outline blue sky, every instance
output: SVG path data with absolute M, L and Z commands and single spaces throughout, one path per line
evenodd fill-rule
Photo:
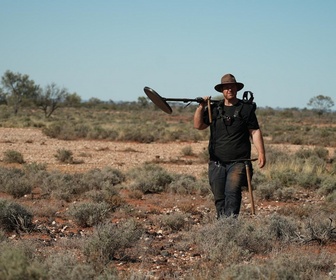
M 213 88 L 225 73 L 231 73 L 246 86 L 242 91 L 247 90 L 254 92 L 255 100 L 259 107 L 305 108 L 310 98 L 321 94 L 331 97 L 336 104 L 336 0 L 273 0 L 203 0 L 98 0 L 92 1 L 60 0 L 56 1 L 46 0 L 0 0 L 0 77 L 8 70 L 29 75 L 35 82 L 43 87 L 51 83 L 67 88 L 70 93 L 76 92 L 84 100 L 94 97 L 104 100 L 123 101 L 136 101 L 140 96 L 144 96 L 143 87 L 150 86 L 163 96 L 173 98 L 193 98 L 207 95 L 215 97 L 219 94 Z

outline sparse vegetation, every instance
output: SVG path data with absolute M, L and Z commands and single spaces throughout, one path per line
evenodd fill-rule
M 192 105 L 185 109 L 175 106 L 174 116 L 168 116 L 152 107 L 152 103 L 116 104 L 91 100 L 89 104 L 77 104 L 75 108 L 58 107 L 47 119 L 40 110 L 28 110 L 22 102 L 15 116 L 5 105 L 0 112 L 1 125 L 9 127 L 38 127 L 49 137 L 61 139 L 65 143 L 79 139 L 98 139 L 102 141 L 128 141 L 144 143 L 177 141 L 181 146 L 179 158 L 161 158 L 130 168 L 125 172 L 108 167 L 77 172 L 65 172 L 48 168 L 45 163 L 27 163 L 12 149 L 7 160 L 4 156 L 0 170 L 0 279 L 7 279 L 68 279 L 292 279 L 333 279 L 335 275 L 336 218 L 335 214 L 336 200 L 335 112 L 325 112 L 321 116 L 310 110 L 258 108 L 257 112 L 266 138 L 267 166 L 261 170 L 255 167 L 252 183 L 256 200 L 256 216 L 250 216 L 249 199 L 244 191 L 242 212 L 238 219 L 228 219 L 216 220 L 213 202 L 206 174 L 176 174 L 167 170 L 164 164 L 192 164 L 201 162 L 206 166 L 208 157 L 207 150 L 197 153 L 191 147 L 193 141 L 207 140 L 208 132 L 194 130 L 190 124 L 194 109 Z M 76 163 L 72 150 L 58 149 L 55 156 L 58 162 L 71 164 Z M 126 155 L 134 153 L 141 157 L 136 149 L 128 148 L 122 151 Z M 282 144 L 295 144 L 299 147 L 293 151 Z M 99 150 L 114 152 L 109 146 L 104 144 Z M 134 107 L 140 112 L 133 118 Z

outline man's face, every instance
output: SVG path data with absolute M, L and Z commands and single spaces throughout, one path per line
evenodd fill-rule
M 237 94 L 237 88 L 236 84 L 226 84 L 228 85 L 223 85 L 222 87 L 222 91 L 225 99 L 230 100 L 235 99 Z

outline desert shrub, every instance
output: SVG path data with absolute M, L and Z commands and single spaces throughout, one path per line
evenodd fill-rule
M 277 189 L 274 194 L 276 199 L 280 201 L 286 201 L 295 200 L 295 194 L 297 193 L 297 189 L 292 187 L 284 187 L 286 188 Z
M 171 192 L 179 194 L 188 194 L 195 193 L 195 192 L 198 188 L 198 184 L 196 179 L 194 176 L 188 175 L 181 175 L 177 174 L 179 175 L 174 176 L 172 181 L 169 185 L 168 188 Z
M 86 138 L 89 133 L 90 129 L 90 127 L 88 125 L 80 123 L 81 124 L 76 124 L 75 127 L 76 137 L 81 138 Z
M 329 242 L 335 242 L 336 238 L 335 215 L 331 218 L 323 215 L 317 215 L 310 217 L 305 219 L 305 220 L 300 231 L 300 238 L 299 240 L 305 243 L 315 242 L 318 244 L 323 245 Z
M 206 226 L 197 232 L 195 234 L 195 240 L 198 245 L 207 258 L 216 263 L 224 263 L 228 265 L 236 264 L 250 259 L 255 254 L 264 254 L 270 251 L 272 246 L 271 239 L 267 231 L 267 226 L 262 221 L 230 218 L 223 218 L 212 224 Z
M 325 175 L 321 180 L 320 187 L 318 191 L 319 194 L 324 195 L 328 195 L 334 192 L 336 192 L 336 180 L 335 176 L 329 175 Z
M 7 150 L 5 151 L 4 152 L 4 156 L 3 161 L 7 163 L 16 163 L 23 164 L 25 162 L 23 156 L 20 152 L 13 150 Z
M 257 188 L 258 185 L 266 183 L 268 180 L 265 174 L 261 172 L 259 171 L 261 170 L 255 169 L 253 170 L 252 183 L 252 187 Z
M 115 169 L 108 167 L 106 167 L 102 169 L 93 169 L 87 172 L 81 176 L 81 182 L 88 187 L 86 188 L 91 190 L 93 189 L 100 190 L 104 188 L 108 188 L 108 187 L 117 185 L 125 181 L 126 177 L 124 173 L 117 169 Z
M 304 148 L 302 148 L 297 151 L 296 151 L 294 155 L 300 158 L 304 158 L 306 159 L 312 157 L 316 157 L 321 159 L 326 160 L 328 159 L 329 153 L 328 149 L 327 149 L 323 147 L 316 147 L 312 149 Z
M 294 206 L 281 208 L 277 210 L 278 215 L 282 215 L 300 219 L 303 219 L 308 217 L 312 215 L 316 212 L 316 210 L 312 205 L 308 204 L 304 204 L 302 205 Z
M 3 242 L 7 240 L 7 236 L 5 231 L 0 227 L 0 245 L 2 241 Z
M 276 164 L 279 163 L 287 162 L 288 160 L 288 153 L 285 152 L 272 147 L 268 147 L 267 152 L 267 164 L 270 165 Z
M 87 135 L 87 138 L 92 139 L 104 139 L 115 140 L 117 139 L 119 135 L 118 131 L 105 129 L 100 126 L 94 126 L 92 130 L 91 128 Z
M 33 248 L 29 248 L 26 246 L 13 246 L 13 244 L 7 243 L 1 244 L 0 257 L 0 279 L 12 280 L 37 279 L 47 279 L 47 272 L 43 264 L 38 260 L 33 257 Z
M 158 139 L 152 134 L 154 131 L 154 134 L 156 130 L 154 130 L 150 127 L 145 125 L 140 126 L 142 127 L 132 126 L 125 126 L 123 130 L 119 135 L 118 140 L 127 141 L 135 141 L 141 143 L 151 143 Z
M 42 194 L 51 196 L 57 199 L 62 199 L 68 202 L 70 202 L 74 197 L 79 195 L 86 191 L 88 191 L 83 186 L 80 181 L 80 174 L 67 174 L 56 171 L 53 172 L 49 173 L 43 178 L 40 186 L 42 191 Z
M 7 183 L 12 181 L 15 179 L 17 180 L 23 178 L 25 174 L 23 171 L 23 170 L 16 168 L 8 168 L 0 167 L 0 191 L 6 191 L 7 187 L 6 188 Z
M 45 135 L 50 137 L 62 140 L 74 140 L 79 138 L 76 133 L 75 129 L 76 125 L 72 123 L 66 122 L 55 122 L 57 123 L 53 123 L 46 127 L 42 129 L 42 131 Z
M 186 146 L 182 148 L 181 152 L 183 156 L 190 156 L 194 155 L 193 151 L 191 146 L 189 145 L 190 146 Z
M 151 193 L 159 193 L 165 191 L 169 185 L 173 180 L 173 176 L 161 167 L 157 165 L 153 164 L 144 164 L 143 166 L 132 169 L 129 173 L 130 177 L 134 179 L 132 186 L 133 189 L 141 190 L 144 194 Z
M 190 221 L 188 224 L 188 215 L 184 213 L 178 212 L 172 212 L 172 213 L 160 215 L 159 218 L 161 227 L 174 231 L 179 231 L 183 229 L 188 229 L 189 225 L 190 227 Z
M 279 182 L 279 186 L 283 187 L 287 187 L 292 186 L 296 184 L 296 180 L 297 174 L 294 170 L 287 168 L 289 169 L 279 170 L 277 169 L 272 171 L 271 176 L 272 180 L 275 180 Z
M 68 163 L 70 164 L 74 163 L 73 154 L 73 152 L 69 150 L 65 149 L 58 149 L 56 154 L 54 155 L 57 160 L 62 163 Z
M 326 197 L 326 201 L 330 203 L 335 202 L 336 202 L 336 191 L 334 191 L 334 192 L 330 194 Z
M 34 163 L 25 164 L 23 170 L 25 174 L 25 178 L 29 181 L 32 187 L 39 186 L 40 186 L 43 180 L 47 175 L 48 177 L 47 166 L 47 165 L 43 163 L 38 163 L 32 162 Z
M 297 173 L 296 179 L 299 186 L 304 188 L 307 189 L 311 189 L 313 190 L 318 188 L 321 181 L 320 177 L 315 173 L 313 172 L 308 172 L 310 173 L 304 172 L 299 172 L 301 173 Z
M 19 204 L 4 199 L 0 199 L 0 227 L 5 230 L 10 231 L 14 230 L 18 231 L 22 230 L 23 231 L 27 231 L 31 229 L 32 227 L 32 218 L 33 216 L 30 211 L 29 211 L 25 208 Z
M 208 181 L 204 179 L 197 180 L 194 176 L 190 175 L 178 174 L 174 174 L 172 180 L 167 189 L 171 192 L 179 194 L 194 194 L 196 193 L 202 195 L 207 195 L 211 193 Z
M 305 160 L 305 164 L 309 167 L 310 167 L 311 172 L 318 173 L 322 173 L 326 171 L 327 164 L 326 160 L 321 158 L 321 157 L 315 155 L 310 157 Z
M 46 163 L 42 163 L 32 162 L 33 163 L 29 163 L 24 165 L 24 169 L 26 173 L 37 173 L 41 171 L 46 171 L 47 167 L 47 165 Z
M 119 192 L 115 187 L 111 186 L 107 186 L 102 190 L 103 194 L 103 201 L 107 203 L 112 211 L 113 211 L 125 203 L 121 196 Z
M 207 163 L 209 160 L 209 153 L 208 149 L 204 149 L 198 156 L 199 159 L 201 163 Z
M 24 177 L 16 181 L 15 179 L 8 182 L 7 181 L 6 189 L 6 193 L 10 194 L 11 195 L 15 198 L 19 198 L 22 197 L 27 194 L 30 194 L 33 188 L 32 183 L 28 178 Z
M 256 193 L 260 199 L 271 200 L 275 199 L 276 196 L 275 193 L 279 188 L 281 188 L 280 182 L 278 180 L 274 180 L 272 181 L 266 182 L 257 186 L 256 189 Z
M 33 187 L 34 182 L 29 179 L 25 174 L 23 170 L 15 168 L 9 168 L 11 169 L 4 168 L 0 168 L 0 191 L 2 191 L 13 196 L 15 198 L 19 198 L 27 194 L 31 193 L 31 191 Z
M 94 280 L 97 273 L 94 268 L 91 264 L 83 263 L 77 260 L 79 259 L 73 253 L 65 251 L 66 252 L 62 252 L 48 256 L 45 262 L 46 267 L 48 272 L 48 279 L 53 279 L 57 274 L 57 279 L 62 280 L 69 280 L 84 279 L 88 280 L 90 279 Z
M 68 213 L 80 227 L 90 227 L 98 224 L 103 222 L 106 218 L 110 210 L 110 208 L 108 204 L 104 202 L 97 203 L 93 202 L 83 202 L 79 204 L 72 204 L 68 211 Z
M 290 279 L 297 280 L 304 279 L 308 280 L 323 279 L 333 279 L 328 276 L 334 277 L 335 269 L 333 266 L 333 262 L 335 262 L 335 257 L 329 253 L 322 253 L 317 256 L 314 254 L 307 254 L 303 255 L 299 252 L 293 252 L 295 253 L 288 254 L 288 253 L 275 256 L 266 260 L 260 264 L 253 263 L 249 264 L 239 264 L 231 266 L 222 270 L 218 278 L 223 279 L 233 279 L 238 280 L 253 279 L 277 279 L 281 280 Z
M 83 252 L 89 262 L 99 268 L 103 267 L 110 261 L 117 257 L 121 259 L 125 257 L 126 249 L 136 245 L 141 236 L 143 231 L 140 225 L 133 220 L 129 220 L 118 225 L 110 223 L 101 224 L 96 227 L 92 236 L 88 237 L 85 243 L 83 248 Z
M 297 227 L 296 223 L 295 222 L 291 217 L 286 217 L 278 214 L 274 214 L 270 217 L 269 224 L 269 232 L 270 236 L 276 240 L 281 240 L 279 241 L 287 242 L 291 241 L 297 237 L 296 233 Z

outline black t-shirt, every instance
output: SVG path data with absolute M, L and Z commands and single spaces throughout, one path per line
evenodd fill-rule
M 239 102 L 233 106 L 225 106 L 223 101 L 219 103 L 212 105 L 212 124 L 209 123 L 208 110 L 206 109 L 203 117 L 204 123 L 210 125 L 210 132 L 209 148 L 210 160 L 225 162 L 242 159 L 250 158 L 251 154 L 251 146 L 249 129 L 259 129 L 259 126 L 257 118 L 255 114 L 255 106 L 252 104 L 245 103 L 239 100 Z

